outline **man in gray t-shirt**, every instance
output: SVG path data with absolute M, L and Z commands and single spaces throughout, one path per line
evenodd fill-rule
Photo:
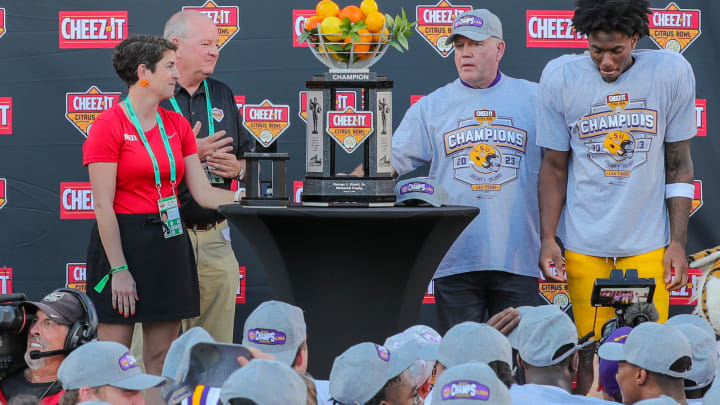
M 448 251 L 435 274 L 435 293 L 441 332 L 463 321 L 483 322 L 486 312 L 491 316 L 510 306 L 535 305 L 539 300 L 537 257 L 539 253 L 539 217 L 537 205 L 537 176 L 541 160 L 540 148 L 535 145 L 537 84 L 501 74 L 498 67 L 505 48 L 500 20 L 487 10 L 472 10 L 457 17 L 453 25 L 453 34 L 448 38 L 455 44 L 455 60 L 459 78 L 422 98 L 408 110 L 393 137 L 393 167 L 401 176 L 425 164 L 430 164 L 429 177 L 436 181 L 449 193 L 449 204 L 477 206 L 481 213 L 470 223 Z
M 568 55 L 550 61 L 543 72 L 538 89 L 537 143 L 546 150 L 538 179 L 541 223 L 541 248 L 539 264 L 546 278 L 563 282 L 566 274 L 579 337 L 594 331 L 596 341 L 600 338 L 599 326 L 614 315 L 612 308 L 594 308 L 589 305 L 594 279 L 608 277 L 612 268 L 637 268 L 640 277 L 656 278 L 654 302 L 660 314 L 660 323 L 668 318 L 669 292 L 686 284 L 688 267 L 685 251 L 688 218 L 693 191 L 693 169 L 690 153 L 690 140 L 695 134 L 695 81 L 691 66 L 681 55 L 668 51 L 634 50 L 638 40 L 648 33 L 649 0 L 578 0 L 573 21 L 577 33 L 589 35 L 589 55 Z M 565 261 L 566 273 L 552 274 L 550 264 Z M 557 232 L 565 247 L 565 260 L 555 239 Z M 675 272 L 675 279 L 671 279 L 671 267 Z

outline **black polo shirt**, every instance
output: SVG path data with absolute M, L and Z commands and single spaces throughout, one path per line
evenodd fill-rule
M 215 114 L 214 123 L 215 132 L 226 130 L 226 137 L 232 137 L 233 153 L 239 158 L 246 152 L 254 149 L 254 142 L 248 132 L 242 125 L 242 119 L 237 109 L 232 90 L 221 82 L 208 77 L 207 81 L 212 109 L 220 114 Z M 194 94 L 190 95 L 187 90 L 177 84 L 175 90 L 175 99 L 180 109 L 181 114 L 194 126 L 195 122 L 200 121 L 202 125 L 197 138 L 203 138 L 208 136 L 208 119 L 205 88 L 202 83 Z M 183 180 L 178 187 L 179 198 L 181 203 L 180 211 L 182 219 L 189 225 L 196 225 L 209 224 L 224 219 L 218 211 L 203 208 L 194 200 Z M 217 188 L 230 189 L 232 179 L 224 179 L 224 183 L 211 184 Z M 169 99 L 160 103 L 163 108 L 175 111 Z

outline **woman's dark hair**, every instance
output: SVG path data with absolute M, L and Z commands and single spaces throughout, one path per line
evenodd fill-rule
M 156 64 L 162 58 L 164 53 L 169 50 L 176 50 L 177 48 L 174 44 L 163 38 L 149 35 L 132 35 L 116 46 L 114 52 L 112 60 L 113 65 L 119 77 L 129 86 L 138 81 L 137 68 L 140 64 L 144 64 L 154 73 Z
M 596 31 L 601 31 L 606 33 L 621 32 L 629 37 L 637 34 L 639 38 L 649 35 L 649 16 L 651 12 L 649 8 L 649 0 L 578 0 L 572 22 L 577 33 L 589 35 Z

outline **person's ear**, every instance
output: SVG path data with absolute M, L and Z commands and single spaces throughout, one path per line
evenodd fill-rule
M 636 33 L 635 33 L 632 38 L 631 41 L 631 49 L 635 49 L 637 44 L 639 40 L 639 35 Z
M 647 384 L 648 380 L 648 373 L 645 369 L 638 367 L 637 369 L 635 378 L 638 386 L 644 385 Z
M 579 351 L 576 351 L 573 355 L 573 357 L 571 361 L 570 361 L 568 365 L 571 375 L 575 375 L 579 368 L 579 355 L 580 357 Z
M 97 399 L 91 387 L 82 387 L 78 389 L 78 402 L 85 402 L 94 400 L 98 400 Z

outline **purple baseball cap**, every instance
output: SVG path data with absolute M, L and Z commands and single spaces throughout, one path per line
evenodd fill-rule
M 616 377 L 619 362 L 617 361 L 600 358 L 599 369 L 599 380 L 604 391 L 609 395 L 613 396 L 621 391 L 617 382 Z M 610 334 L 605 342 L 611 342 L 624 344 L 632 329 L 632 328 L 626 326 L 617 329 Z

